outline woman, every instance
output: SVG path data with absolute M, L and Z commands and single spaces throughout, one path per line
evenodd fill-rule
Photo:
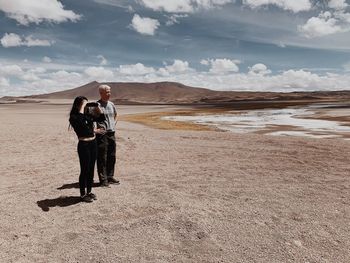
M 98 118 L 92 116 L 97 116 L 85 112 L 87 107 L 86 107 L 88 100 L 87 98 L 82 96 L 77 96 L 74 101 L 70 112 L 70 116 L 69 121 L 74 130 L 77 135 L 79 140 L 77 149 L 79 157 L 80 165 L 80 171 L 79 182 L 81 201 L 86 202 L 91 202 L 97 199 L 95 194 L 91 192 L 92 188 L 94 172 L 94 167 L 96 159 L 97 153 L 96 142 L 95 137 L 95 133 L 103 133 L 102 129 L 94 129 L 94 121 L 104 121 L 104 116 L 98 106 L 95 108 L 99 116 Z

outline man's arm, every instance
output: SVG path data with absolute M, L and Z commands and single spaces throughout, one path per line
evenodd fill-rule
M 115 125 L 117 122 L 117 118 L 118 116 L 116 108 L 114 104 L 113 103 L 114 115 Z

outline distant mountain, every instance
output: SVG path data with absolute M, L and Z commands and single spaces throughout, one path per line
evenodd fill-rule
M 270 92 L 245 92 L 223 91 L 216 91 L 203 88 L 196 88 L 173 82 L 141 83 L 130 83 L 116 82 L 100 83 L 95 81 L 80 87 L 68 90 L 46 94 L 29 96 L 23 98 L 40 99 L 40 100 L 49 99 L 72 99 L 77 96 L 85 96 L 91 100 L 99 99 L 98 88 L 99 84 L 106 84 L 110 86 L 112 95 L 111 100 L 119 104 L 214 104 L 231 103 L 239 101 L 279 101 L 284 100 L 288 101 L 297 100 L 350 100 L 350 91 L 327 91 L 305 92 L 278 93 Z
M 110 86 L 112 95 L 110 100 L 122 103 L 159 103 L 163 104 L 174 103 L 190 103 L 201 100 L 203 98 L 210 97 L 214 97 L 218 92 L 207 89 L 190 87 L 179 83 L 169 82 L 160 82 L 158 83 L 102 83 Z M 101 83 L 95 81 L 80 87 L 68 90 L 46 94 L 29 96 L 26 98 L 47 99 L 72 99 L 77 96 L 85 96 L 90 99 L 99 99 L 98 87 Z

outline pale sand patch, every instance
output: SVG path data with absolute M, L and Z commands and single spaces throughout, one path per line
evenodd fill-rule
M 141 124 L 158 129 L 175 130 L 185 130 L 202 131 L 206 131 L 215 130 L 219 131 L 220 130 L 212 126 L 196 124 L 194 123 L 182 121 L 174 121 L 162 119 L 164 117 L 171 115 L 187 115 L 196 114 L 196 111 L 174 111 L 172 112 L 158 112 L 150 113 L 136 114 L 132 114 L 120 117 L 120 121 L 125 121 L 137 123 Z
M 286 137 L 276 137 L 209 131 L 160 130 L 122 121 L 118 122 L 117 143 L 117 174 L 122 184 L 108 189 L 94 188 L 99 200 L 91 204 L 77 203 L 78 190 L 76 184 L 79 172 L 75 135 L 67 130 L 69 105 L 0 105 L 1 140 L 0 157 L 0 209 L 1 213 L 0 236 L 0 262 L 279 262 L 328 262 L 347 263 L 350 257 L 350 195 L 350 141 L 334 139 L 324 140 Z M 134 109 L 119 107 L 122 115 L 138 112 L 148 112 L 147 107 Z

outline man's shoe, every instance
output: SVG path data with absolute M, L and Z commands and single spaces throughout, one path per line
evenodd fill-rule
M 96 200 L 97 200 L 97 196 L 93 193 L 91 192 L 87 194 L 91 199 Z
M 100 183 L 100 186 L 103 187 L 109 187 L 109 182 L 108 181 L 104 181 Z
M 90 203 L 94 201 L 93 200 L 89 195 L 85 195 L 80 197 L 82 202 Z
M 120 181 L 115 179 L 116 178 L 110 177 L 112 178 L 108 178 L 108 182 L 111 184 L 120 184 Z

